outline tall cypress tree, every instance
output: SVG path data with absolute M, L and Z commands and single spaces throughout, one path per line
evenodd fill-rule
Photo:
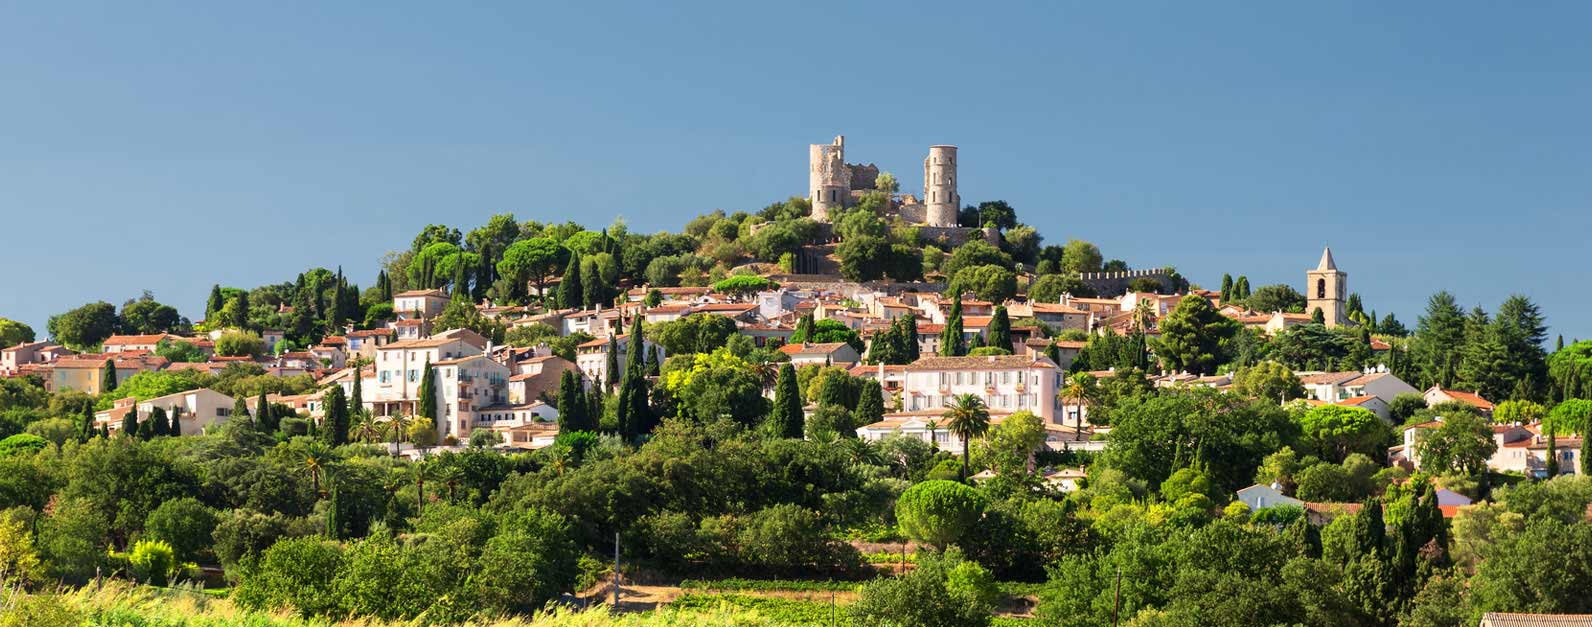
M 1232 300 L 1232 294 L 1234 283 L 1232 276 L 1230 274 L 1224 273 L 1222 277 L 1220 288 L 1220 301 L 1224 304 Z
M 363 398 L 362 385 L 362 367 L 355 365 L 350 395 L 348 401 L 348 414 L 351 420 L 356 417 L 362 415 L 364 411 L 362 399 Z
M 277 423 L 274 419 L 267 400 L 265 391 L 262 389 L 256 401 L 255 411 L 253 415 L 253 422 L 257 430 L 266 433 L 274 433 L 277 429 Z
M 423 368 L 423 377 L 418 394 L 418 406 L 416 411 L 417 415 L 432 421 L 434 426 L 437 412 L 436 406 L 437 400 L 432 367 L 427 360 Z
M 149 425 L 149 431 L 151 436 L 163 436 L 168 435 L 169 429 L 169 422 L 166 411 L 162 408 L 157 406 L 152 409 L 149 415 L 144 422 Z
M 390 278 L 384 270 L 379 271 L 377 282 L 377 286 L 380 295 L 381 301 L 389 303 L 392 301 L 393 293 Z
M 906 331 L 903 337 L 903 347 L 908 363 L 916 362 L 920 357 L 920 343 L 916 315 L 908 315 L 903 317 L 907 320 L 903 323 L 903 327 Z
M 879 381 L 869 379 L 864 382 L 854 414 L 856 424 L 861 425 L 873 424 L 882 420 L 884 415 L 883 392 Z
M 90 406 L 86 408 L 80 421 L 80 427 L 79 442 L 85 442 L 93 437 L 98 433 L 94 423 L 94 410 Z
M 780 367 L 775 389 L 775 396 L 770 418 L 772 423 L 771 431 L 781 437 L 790 438 L 803 438 L 805 426 L 805 416 L 794 367 L 788 362 Z
M 610 333 L 606 349 L 605 376 L 608 380 L 610 390 L 620 381 L 621 373 L 619 365 L 619 349 L 616 335 Z M 634 342 L 634 338 L 630 341 Z
M 619 389 L 619 397 L 616 415 L 619 430 L 622 436 L 629 438 L 650 431 L 652 426 L 646 381 L 643 375 L 643 331 L 641 327 L 641 316 L 634 316 L 626 367 Z
M 118 384 L 116 369 L 113 358 L 107 358 L 102 367 L 100 390 L 100 394 L 107 394 L 114 391 Z
M 224 306 L 222 294 L 218 284 L 213 284 L 206 306 L 206 321 L 213 323 L 216 321 L 215 316 Z
M 350 421 L 348 413 L 347 399 L 340 385 L 334 385 L 326 393 L 323 398 L 324 414 L 322 428 L 322 440 L 331 446 L 346 445 Z
M 239 329 L 247 329 L 249 312 L 251 305 L 249 299 L 248 291 L 243 291 L 236 297 L 237 307 L 237 311 L 234 318 L 228 322 L 233 326 Z
M 585 308 L 593 308 L 609 301 L 608 288 L 594 259 L 588 258 L 582 261 L 581 277 L 582 281 L 582 301 Z
M 1012 351 L 1011 330 L 1011 325 L 1008 313 L 1004 306 L 997 305 L 988 327 L 988 336 L 985 345 Z
M 586 418 L 588 408 L 588 400 L 582 391 L 573 371 L 567 370 L 561 375 L 559 393 L 557 401 L 559 432 L 590 431 Z
M 581 274 L 581 256 L 577 253 L 572 253 L 563 275 L 560 281 L 558 297 L 558 307 L 565 309 L 579 309 L 583 307 L 584 293 L 583 278 Z
M 808 313 L 803 315 L 799 320 L 790 339 L 790 343 L 797 344 L 811 342 L 815 324 L 812 314 Z
M 647 367 L 644 375 L 650 377 L 656 377 L 661 375 L 661 363 L 656 345 L 651 345 L 648 350 Z
M 328 480 L 329 490 L 326 506 L 326 527 L 325 531 L 328 538 L 335 540 L 341 540 L 344 536 L 342 507 L 338 488 L 336 483 Z
M 139 428 L 139 424 L 137 418 L 136 408 L 127 411 L 123 418 L 120 431 L 124 436 L 132 437 L 136 435 Z
M 1592 476 L 1592 414 L 1590 414 L 1583 419 L 1583 423 L 1581 431 L 1581 443 L 1578 458 L 1581 476 Z
M 1546 474 L 1546 479 L 1552 479 L 1558 476 L 1560 470 L 1558 457 L 1556 447 L 1556 437 L 1553 423 L 1545 421 L 1544 436 L 1547 443 L 1545 466 Z
M 945 326 L 941 334 L 939 351 L 941 356 L 961 356 L 966 354 L 967 350 L 966 342 L 963 334 L 962 309 L 960 295 L 956 295 Z
M 181 417 L 183 411 L 182 406 L 175 406 L 169 416 L 169 426 L 167 430 L 168 434 L 174 436 L 182 436 Z
M 258 428 L 257 420 L 249 415 L 246 398 L 241 394 L 236 397 L 231 412 L 230 420 L 245 420 L 251 427 Z

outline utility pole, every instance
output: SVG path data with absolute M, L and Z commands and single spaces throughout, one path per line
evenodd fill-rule
M 620 595 L 620 540 L 619 533 L 616 529 L 614 537 L 614 568 L 612 592 L 612 607 L 614 611 L 618 610 L 619 599 Z

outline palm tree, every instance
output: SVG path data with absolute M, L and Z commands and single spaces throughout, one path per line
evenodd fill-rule
M 375 416 L 367 412 L 362 411 L 355 418 L 355 422 L 353 430 L 356 438 L 364 441 L 373 443 L 381 440 L 382 432 L 384 428 L 382 424 L 377 421 Z
M 881 455 L 873 443 L 861 438 L 844 438 L 840 444 L 849 461 L 854 464 L 863 465 L 879 465 L 882 461 Z
M 1092 387 L 1094 377 L 1084 372 L 1073 373 L 1067 380 L 1059 393 L 1063 406 L 1063 425 L 1066 420 L 1069 406 L 1068 401 L 1072 401 L 1078 409 L 1078 418 L 1075 423 L 1075 441 L 1081 440 L 1082 412 L 1081 403 L 1088 395 Z
M 401 444 L 407 436 L 408 430 L 414 420 L 400 413 L 388 416 L 388 429 L 391 443 L 393 444 L 392 453 L 395 457 L 401 449 Z
M 433 474 L 434 478 L 444 482 L 447 489 L 448 502 L 454 503 L 456 488 L 464 476 L 462 470 L 456 466 L 447 466 L 436 470 Z
M 302 471 L 310 475 L 312 482 L 312 487 L 318 499 L 324 496 L 321 489 L 321 478 L 327 469 L 327 465 L 332 455 L 332 449 L 321 440 L 311 440 L 305 444 L 303 455 Z
M 426 479 L 432 475 L 433 471 L 431 464 L 421 458 L 414 466 L 414 476 L 416 480 L 418 498 L 417 499 L 417 508 L 416 512 L 417 516 L 423 513 L 426 498 L 424 486 Z
M 947 421 L 947 428 L 961 440 L 963 449 L 962 454 L 963 460 L 961 478 L 965 481 L 968 475 L 970 448 L 970 440 L 984 435 L 989 429 L 989 413 L 983 401 L 973 394 L 962 394 L 955 397 L 953 404 L 943 413 Z

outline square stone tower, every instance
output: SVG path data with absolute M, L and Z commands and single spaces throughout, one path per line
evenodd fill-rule
M 1346 323 L 1345 308 L 1347 274 L 1338 269 L 1329 247 L 1326 247 L 1316 269 L 1307 272 L 1307 305 L 1306 312 L 1311 313 L 1318 309 L 1322 310 L 1326 326 L 1330 328 Z

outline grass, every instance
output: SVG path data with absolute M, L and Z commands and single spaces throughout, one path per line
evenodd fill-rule
M 832 617 L 838 624 L 846 624 L 845 608 L 841 606 L 833 608 L 827 603 L 733 594 L 714 595 L 696 594 L 686 594 L 675 600 L 668 608 L 699 610 L 717 608 L 732 608 L 738 610 L 748 610 L 774 621 L 780 625 L 830 625 Z

